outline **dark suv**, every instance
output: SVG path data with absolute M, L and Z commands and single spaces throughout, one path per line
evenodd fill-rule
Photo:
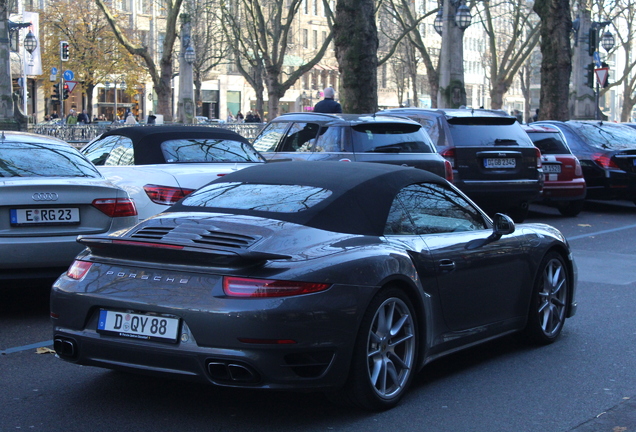
M 499 212 L 506 212 L 517 222 L 521 222 L 526 218 L 528 211 L 528 203 L 538 198 L 542 189 L 544 180 L 540 152 L 514 117 L 498 111 L 469 109 L 443 109 L 398 108 L 384 111 L 380 114 L 402 115 L 417 121 L 424 127 L 435 144 L 439 153 L 452 164 L 455 185 L 490 213 Z
M 419 123 L 402 117 L 378 115 L 303 113 L 289 113 L 280 116 L 269 122 L 253 142 L 253 146 L 268 160 L 325 160 L 375 162 L 411 166 L 429 171 L 452 181 L 452 170 L 450 164 L 438 154 L 430 138 Z

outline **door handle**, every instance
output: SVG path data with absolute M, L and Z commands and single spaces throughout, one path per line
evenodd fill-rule
M 441 272 L 450 272 L 454 270 L 455 268 L 455 262 L 449 259 L 443 259 L 438 262 L 438 267 Z

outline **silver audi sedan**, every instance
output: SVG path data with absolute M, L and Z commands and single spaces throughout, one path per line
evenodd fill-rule
M 79 234 L 108 234 L 134 225 L 138 220 L 136 207 L 126 192 L 107 181 L 97 170 L 92 163 L 66 142 L 50 137 L 27 133 L 3 131 L 0 135 L 0 254 L 0 280 L 20 280 L 53 278 L 59 276 L 84 247 L 75 241 Z

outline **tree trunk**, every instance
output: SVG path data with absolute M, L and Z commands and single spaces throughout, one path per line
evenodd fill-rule
M 340 99 L 344 113 L 369 113 L 376 112 L 378 104 L 377 91 L 377 51 L 379 43 L 375 21 L 375 4 L 373 0 L 337 0 L 336 15 L 333 28 L 335 51 L 341 77 Z
M 570 42 L 570 37 L 572 26 L 569 0 L 536 0 L 533 7 L 534 11 L 538 14 L 541 20 L 541 40 L 540 45 L 542 56 L 539 119 L 567 121 L 570 117 L 568 104 L 569 100 L 569 86 L 572 67 L 572 52 Z

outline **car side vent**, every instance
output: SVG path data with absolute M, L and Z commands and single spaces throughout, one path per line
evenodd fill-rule
M 174 227 L 152 226 L 146 226 L 131 235 L 131 238 L 153 240 L 160 240 L 174 229 Z
M 247 248 L 253 244 L 257 239 L 252 237 L 239 234 L 214 231 L 208 231 L 208 233 L 200 235 L 200 238 L 192 240 L 193 242 L 212 246 L 217 246 L 237 248 Z

